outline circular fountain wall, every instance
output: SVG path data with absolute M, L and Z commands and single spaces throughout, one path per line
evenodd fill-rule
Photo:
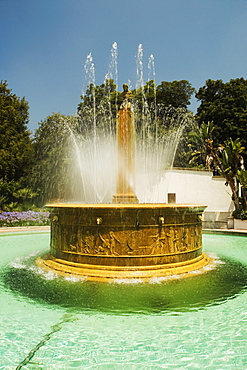
M 144 281 L 163 276 L 188 273 L 194 270 L 199 269 L 208 264 L 209 260 L 202 252 L 201 223 L 201 216 L 205 207 L 173 204 L 84 204 L 55 204 L 48 207 L 52 207 L 51 214 L 51 238 L 50 253 L 38 259 L 36 263 L 46 269 L 52 269 L 64 274 L 72 274 L 84 276 L 87 280 L 107 281 L 119 279 L 140 279 Z

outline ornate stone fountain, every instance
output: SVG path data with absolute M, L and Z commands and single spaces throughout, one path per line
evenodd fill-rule
M 118 113 L 117 128 L 118 167 L 116 191 L 111 204 L 93 204 L 63 203 L 46 205 L 51 208 L 51 236 L 50 253 L 37 259 L 37 264 L 47 270 L 52 270 L 64 275 L 70 274 L 83 276 L 86 280 L 99 281 L 118 281 L 124 279 L 140 279 L 140 281 L 149 281 L 153 279 L 176 275 L 189 276 L 192 271 L 200 269 L 209 263 L 209 259 L 202 251 L 202 216 L 205 206 L 174 204 L 138 204 L 138 199 L 134 192 L 135 184 L 135 128 L 131 100 L 131 95 L 125 83 L 123 95 L 123 103 Z

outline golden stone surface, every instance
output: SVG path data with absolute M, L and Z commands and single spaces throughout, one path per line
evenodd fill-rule
M 134 192 L 135 182 L 135 127 L 134 114 L 132 110 L 132 106 L 129 100 L 131 99 L 131 93 L 128 89 L 128 85 L 124 83 L 123 102 L 118 113 L 117 120 L 117 164 L 118 162 L 116 185 L 116 193 L 113 197 L 113 203 L 121 204 L 132 203 L 138 203 L 138 199 Z
M 52 208 L 51 213 L 51 238 L 50 253 L 37 261 L 42 268 L 53 269 L 62 273 L 71 273 L 84 276 L 89 280 L 107 281 L 119 278 L 141 278 L 145 280 L 158 276 L 164 276 L 188 272 L 204 266 L 208 263 L 208 259 L 202 252 L 202 232 L 201 216 L 205 207 L 173 204 L 64 204 L 56 204 L 47 206 Z

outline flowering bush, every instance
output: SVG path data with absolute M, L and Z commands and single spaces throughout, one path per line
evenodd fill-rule
M 49 212 L 40 212 L 30 211 L 27 211 L 23 212 L 4 212 L 0 213 L 0 227 L 17 226 L 38 226 L 49 225 L 50 222 L 49 217 Z

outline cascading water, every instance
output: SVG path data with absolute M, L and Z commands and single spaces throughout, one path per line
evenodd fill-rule
M 151 54 L 148 61 L 148 81 L 153 81 L 154 86 L 155 86 L 156 81 L 155 66 L 154 56 Z M 156 89 L 154 88 L 154 120 L 156 123 L 157 119 L 157 104 L 156 93 Z M 156 138 L 157 136 L 157 130 L 156 132 Z
M 77 129 L 70 127 L 70 134 L 72 138 L 72 148 L 74 145 L 74 156 L 70 168 L 72 173 L 67 175 L 73 179 L 73 187 L 74 191 L 66 201 L 90 203 L 111 203 L 116 187 L 117 168 L 116 159 L 117 155 L 116 140 L 116 117 L 117 93 L 115 97 L 115 109 L 111 102 L 110 80 L 118 83 L 117 55 L 118 56 L 117 43 L 112 45 L 109 67 L 101 93 L 101 98 L 97 97 L 97 108 L 95 93 L 95 69 L 92 54 L 88 55 L 84 68 L 86 75 L 85 79 L 90 93 L 90 100 L 79 113 Z M 151 107 L 148 106 L 146 95 L 144 90 L 143 51 L 142 45 L 139 45 L 136 59 L 137 75 L 136 89 L 140 89 L 142 102 L 140 110 L 138 101 L 133 102 L 133 107 L 136 124 L 136 186 L 135 191 L 140 203 L 155 202 L 166 202 L 166 193 L 157 190 L 165 169 L 172 167 L 177 147 L 185 127 L 191 123 L 191 116 L 183 110 L 170 107 L 161 107 L 156 105 L 156 92 L 154 87 L 154 101 Z M 155 75 L 154 58 L 151 54 L 148 63 L 148 75 L 155 85 Z M 158 116 L 162 109 L 162 123 Z M 78 165 L 80 177 L 76 176 Z

